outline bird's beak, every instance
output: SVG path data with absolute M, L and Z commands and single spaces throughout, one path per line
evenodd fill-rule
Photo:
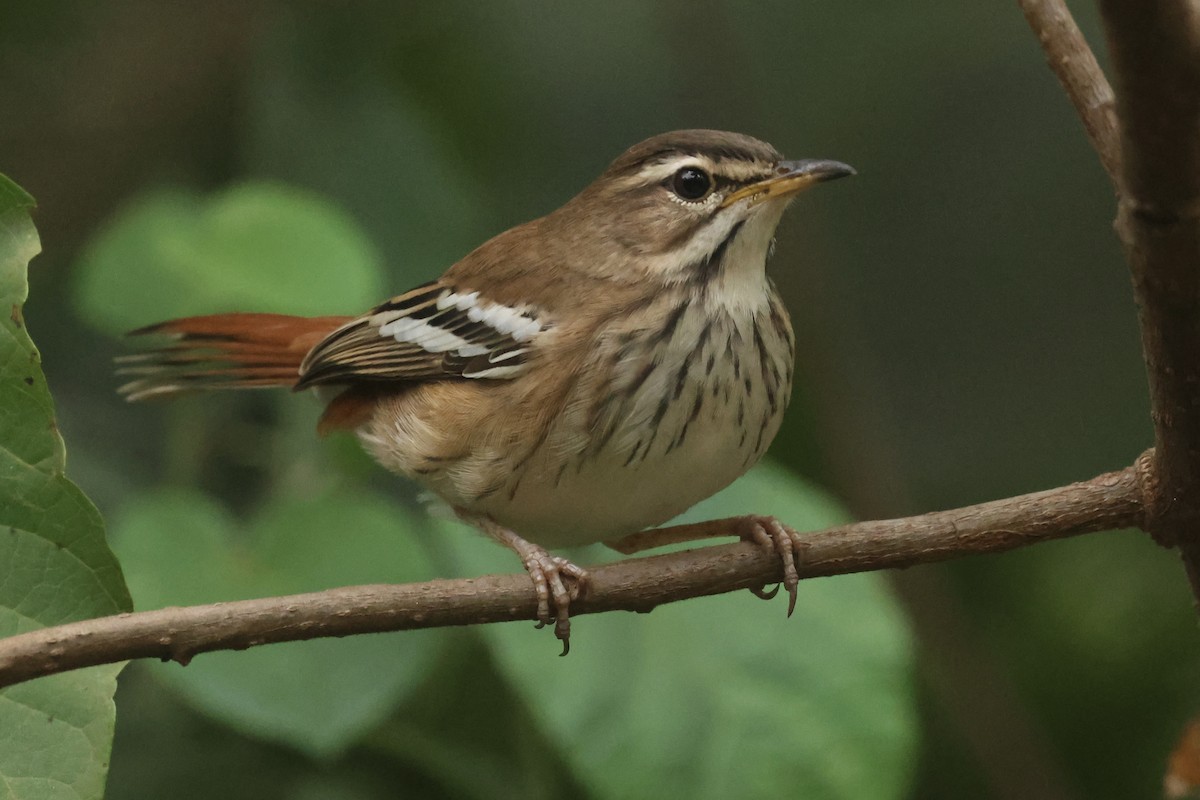
M 853 168 L 841 162 L 826 160 L 807 159 L 794 161 L 780 161 L 775 168 L 775 174 L 771 177 L 734 191 L 722 202 L 721 207 L 727 207 L 743 199 L 749 199 L 751 206 L 772 199 L 791 197 L 815 184 L 857 174 Z

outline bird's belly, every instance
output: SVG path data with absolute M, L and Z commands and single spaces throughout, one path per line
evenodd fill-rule
M 682 441 L 675 445 L 667 436 L 678 435 L 669 418 L 663 422 L 662 442 L 650 442 L 643 456 L 612 446 L 585 458 L 558 463 L 550 450 L 530 464 L 511 499 L 504 495 L 485 501 L 481 510 L 527 539 L 550 548 L 608 541 L 667 521 L 730 484 L 756 462 L 778 429 L 781 413 L 765 421 L 760 437 L 758 416 L 754 425 L 738 424 L 736 408 L 695 418 Z
M 486 394 L 469 385 L 450 382 L 426 385 L 381 407 L 359 436 L 381 464 L 419 480 L 463 514 L 487 516 L 523 538 L 550 548 L 608 541 L 665 522 L 731 483 L 759 459 L 778 431 L 790 392 L 792 369 L 791 332 L 777 297 L 773 296 L 740 316 L 695 302 L 661 312 L 671 322 L 660 331 L 636 329 L 596 336 L 590 360 L 561 375 L 560 394 L 548 393 L 544 384 L 522 383 Z

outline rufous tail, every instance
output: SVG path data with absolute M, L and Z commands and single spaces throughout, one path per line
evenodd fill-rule
M 132 331 L 130 335 L 159 335 L 169 337 L 168 343 L 150 351 L 118 357 L 118 374 L 133 378 L 117 390 L 130 401 L 169 396 L 197 390 L 293 387 L 299 378 L 299 367 L 305 355 L 330 333 L 352 318 L 338 316 L 304 317 L 259 313 L 228 313 L 176 319 Z

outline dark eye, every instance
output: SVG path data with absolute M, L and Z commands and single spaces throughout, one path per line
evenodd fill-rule
M 695 167 L 684 167 L 676 172 L 671 180 L 671 187 L 674 193 L 682 199 L 689 201 L 697 201 L 704 197 L 711 191 L 713 184 L 711 177 L 704 171 Z

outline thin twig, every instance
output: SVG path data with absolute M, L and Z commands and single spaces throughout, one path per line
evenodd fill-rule
M 441 580 L 418 584 L 359 586 L 306 594 L 123 614 L 43 629 L 0 640 L 0 687 L 73 669 L 137 658 L 157 658 L 186 664 L 195 654 L 224 649 L 241 649 L 269 643 L 374 632 L 536 619 L 536 601 L 527 575 L 506 575 L 464 580 Z M 901 519 L 850 524 L 806 535 L 798 567 L 805 578 L 908 566 L 972 554 L 989 553 L 1090 532 L 1142 525 L 1142 473 L 1132 467 L 1065 487 L 961 508 Z M 779 559 L 746 542 L 621 561 L 592 569 L 590 595 L 571 604 L 573 615 L 615 610 L 648 611 L 663 603 L 760 586 L 782 578 Z M 737 519 L 687 526 L 698 536 L 735 535 Z
M 1089 139 L 1107 173 L 1116 185 L 1120 171 L 1120 140 L 1113 92 L 1093 53 L 1063 0 L 1018 0 L 1021 10 L 1040 43 L 1050 67 L 1059 80 L 1083 123 Z
M 1120 200 L 1116 226 L 1131 269 L 1140 315 L 1144 355 L 1148 373 L 1157 447 L 1147 499 L 1148 530 L 1163 544 L 1179 546 L 1196 597 L 1200 601 L 1200 4 L 1190 0 L 1101 0 L 1100 5 L 1113 65 L 1122 143 Z

